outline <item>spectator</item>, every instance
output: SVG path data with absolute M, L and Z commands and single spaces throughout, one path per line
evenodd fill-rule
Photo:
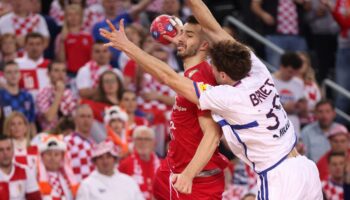
M 330 131 L 328 137 L 330 144 L 331 148 L 328 152 L 323 155 L 317 163 L 317 165 L 320 175 L 321 180 L 327 180 L 329 177 L 329 165 L 328 161 L 329 159 L 329 155 L 333 153 L 340 153 L 344 154 L 346 158 L 350 160 L 350 156 L 349 155 L 350 151 L 349 144 L 349 137 L 347 128 L 343 125 L 337 124 Z
M 41 34 L 37 33 L 28 33 L 25 38 L 25 46 L 26 54 L 22 58 L 18 58 L 15 60 L 18 64 L 21 72 L 21 80 L 20 84 L 22 88 L 26 89 L 32 94 L 34 99 L 36 98 L 36 95 L 40 89 L 44 88 L 45 86 L 49 85 L 49 80 L 47 72 L 47 67 L 50 61 L 46 59 L 44 59 L 43 54 L 45 47 L 44 38 Z M 20 0 L 15 0 L 18 1 Z
M 78 183 L 75 179 L 75 177 L 69 162 L 65 156 L 66 149 L 66 145 L 63 140 L 62 134 L 57 136 L 46 136 L 41 142 L 39 147 L 40 151 L 40 161 L 38 165 L 38 180 L 41 194 L 44 199 L 58 199 L 73 200 L 76 194 L 78 187 Z
M 296 77 L 298 72 L 302 66 L 302 61 L 298 55 L 298 54 L 290 52 L 291 53 L 286 53 L 282 55 L 281 60 L 281 64 L 279 70 L 273 74 L 273 78 L 278 92 L 280 96 L 280 100 L 284 109 L 287 113 L 289 118 L 293 124 L 296 132 L 300 135 L 300 122 L 298 116 L 298 112 L 296 109 L 297 102 L 305 96 L 303 91 L 304 87 L 303 81 Z
M 76 108 L 74 115 L 75 126 L 76 126 L 75 132 L 65 137 L 64 140 L 67 145 L 67 155 L 71 160 L 72 168 L 78 182 L 82 181 L 85 178 L 90 175 L 90 174 L 94 169 L 93 163 L 91 162 L 92 150 L 95 141 L 92 140 L 90 132 L 91 130 L 93 119 L 93 113 L 90 107 L 86 104 L 82 104 Z
M 43 17 L 38 14 L 33 14 L 32 12 L 31 1 L 25 0 L 11 0 L 13 11 L 1 17 L 0 22 L 0 34 L 11 33 L 15 34 L 17 39 L 17 43 L 19 47 L 23 47 L 25 42 L 25 36 L 29 33 L 34 32 L 41 33 L 43 40 L 43 46 L 46 47 L 49 40 L 50 35 L 49 34 L 47 25 Z
M 329 200 L 337 199 L 341 200 L 344 199 L 343 190 L 344 168 L 345 170 L 346 158 L 344 154 L 345 153 L 336 153 L 334 152 L 329 155 L 328 159 L 330 175 L 329 179 L 327 180 L 322 181 L 322 186 L 326 199 L 331 199 Z
M 140 126 L 135 129 L 133 136 L 134 152 L 120 162 L 119 167 L 120 172 L 130 175 L 135 181 L 139 186 L 144 198 L 147 200 L 153 200 L 153 195 L 152 191 L 155 173 L 159 166 L 160 162 L 157 156 L 154 152 L 155 144 L 155 134 L 153 130 L 145 126 Z
M 56 22 L 59 26 L 62 26 L 64 23 L 65 14 L 64 9 L 65 11 L 66 6 L 73 4 L 79 5 L 82 9 L 85 9 L 87 7 L 87 1 L 85 0 L 70 0 L 66 1 L 62 0 L 53 0 L 50 6 L 50 9 L 49 14 Z M 88 5 L 89 7 L 90 5 L 90 4 Z
M 127 24 L 131 23 L 138 18 L 139 14 L 154 0 L 141 0 L 136 4 L 130 7 L 123 5 L 125 2 L 118 0 L 102 0 L 102 4 L 104 13 L 104 17 L 101 18 L 96 21 L 90 22 L 93 36 L 95 41 L 100 40 L 107 43 L 107 40 L 101 36 L 100 37 L 99 30 L 101 28 L 105 28 L 109 29 L 109 28 L 105 20 L 108 19 L 114 24 L 118 24 L 120 19 L 124 19 L 124 23 Z M 113 49 L 109 49 L 112 53 L 112 64 L 114 67 L 118 67 L 118 62 L 120 51 Z
M 347 159 L 346 164 L 344 175 L 344 182 L 343 187 L 344 199 L 350 199 L 350 161 L 348 160 Z
M 311 33 L 310 40 L 314 54 L 315 53 L 316 57 L 315 62 L 316 60 L 317 78 L 318 82 L 322 82 L 326 78 L 334 79 L 335 55 L 337 48 L 337 34 L 339 30 L 339 27 L 336 22 L 333 18 L 331 13 L 323 3 L 319 0 L 311 0 L 311 8 L 306 14 L 306 22 L 309 24 Z M 335 2 L 335 0 L 330 1 Z
M 32 2 L 32 12 L 41 15 L 44 19 L 48 27 L 48 30 L 50 35 L 50 39 L 48 43 L 47 47 L 44 52 L 44 57 L 50 59 L 54 59 L 55 55 L 55 41 L 57 37 L 57 36 L 61 31 L 61 27 L 57 25 L 57 24 L 54 19 L 50 16 L 42 13 L 42 1 L 40 0 L 31 0 Z
M 3 199 L 16 199 L 37 200 L 41 200 L 41 196 L 39 191 L 38 184 L 33 173 L 29 170 L 21 165 L 20 165 L 13 161 L 14 153 L 13 145 L 11 140 L 8 136 L 0 134 L 0 175 L 1 197 Z
M 1 0 L 0 3 L 0 17 L 1 17 L 6 14 L 12 11 L 11 0 Z
M 304 31 L 303 29 L 304 21 L 303 23 L 304 18 L 303 15 L 304 11 L 310 7 L 310 2 L 305 0 L 274 0 L 270 1 L 262 0 L 251 0 L 251 6 L 252 12 L 259 17 L 262 21 L 264 26 L 263 29 L 267 39 L 278 46 L 285 50 L 290 51 L 307 51 L 307 45 L 304 37 L 302 36 Z M 275 66 L 279 65 L 278 61 L 280 61 L 279 54 L 275 52 L 266 46 L 265 50 L 265 54 L 267 61 L 271 64 Z
M 328 100 L 322 100 L 316 104 L 315 110 L 315 114 L 317 121 L 308 125 L 302 130 L 301 135 L 302 140 L 305 145 L 306 151 L 306 156 L 312 160 L 317 163 L 321 156 L 325 154 L 326 152 L 330 150 L 330 145 L 327 136 L 329 135 L 329 131 L 333 129 L 333 127 L 338 124 L 334 121 L 336 114 L 332 102 Z
M 113 68 L 110 64 L 111 54 L 108 49 L 103 46 L 105 44 L 101 41 L 96 41 L 93 46 L 92 53 L 92 60 L 87 63 L 81 68 L 79 70 L 76 79 L 77 87 L 79 91 L 79 95 L 84 98 L 92 99 L 96 93 L 96 87 L 98 83 L 99 76 L 105 71 Z M 122 77 L 122 73 L 117 69 L 112 69 L 117 73 L 119 77 Z
M 6 33 L 1 36 L 1 42 L 0 40 L 1 49 L 0 47 L 1 53 L 1 57 L 2 63 L 6 63 L 12 61 L 14 61 L 17 57 L 17 53 L 16 38 L 14 34 L 10 33 Z
M 134 180 L 130 177 L 116 170 L 115 164 L 117 163 L 117 159 L 118 155 L 115 147 L 112 142 L 101 142 L 94 148 L 93 153 L 92 159 L 97 169 L 91 173 L 91 175 L 82 182 L 79 188 L 77 196 L 77 200 L 114 200 L 117 196 L 119 200 L 142 200 L 144 199 L 140 190 Z
M 304 52 L 299 52 L 298 54 L 302 61 L 302 66 L 300 70 L 298 72 L 298 76 L 304 83 L 304 97 L 305 97 L 307 101 L 308 111 L 313 112 L 315 108 L 316 103 L 320 101 L 322 96 L 318 85 L 316 81 L 315 74 L 314 70 L 311 64 L 310 58 L 308 54 Z
M 104 103 L 110 105 L 119 105 L 124 90 L 123 88 L 123 84 L 118 75 L 114 71 L 110 70 L 105 70 L 99 77 L 96 96 L 95 99 L 96 101 Z
M 96 93 L 93 98 L 93 100 L 86 99 L 82 99 L 81 102 L 90 105 L 94 113 L 94 117 L 97 122 L 103 123 L 104 114 L 102 111 L 111 106 L 115 105 L 119 105 L 120 100 L 123 90 L 122 82 L 121 81 L 119 77 L 115 72 L 116 71 L 109 70 L 105 70 L 100 76 L 98 80 L 98 85 L 96 89 Z
M 350 4 L 342 0 L 336 0 L 335 4 L 333 4 L 327 0 L 323 0 L 323 1 L 331 11 L 332 14 L 335 20 L 340 26 L 340 33 L 338 36 L 338 48 L 336 58 L 336 82 L 347 90 L 350 90 L 350 85 L 348 80 L 349 68 L 348 68 L 350 61 L 350 31 L 349 33 L 350 25 L 350 20 L 349 16 Z M 336 100 L 336 104 L 339 109 L 347 113 L 349 113 L 350 108 L 349 104 L 349 100 L 343 95 L 339 95 Z
M 127 90 L 123 92 L 122 97 L 120 102 L 120 106 L 125 110 L 128 116 L 128 122 L 127 122 L 130 133 L 133 134 L 133 130 L 138 126 L 148 126 L 149 122 L 143 117 L 135 115 L 137 110 L 137 104 L 136 97 L 137 99 L 135 92 L 128 90 Z
M 314 114 L 315 107 L 316 103 L 320 101 L 322 96 L 318 85 L 315 78 L 315 73 L 311 65 L 310 58 L 307 53 L 298 53 L 303 63 L 301 68 L 299 71 L 298 76 L 304 83 L 304 98 L 306 99 L 302 99 L 298 102 L 297 106 L 299 121 L 300 119 L 301 128 L 315 121 L 316 120 Z
M 36 105 L 38 109 L 37 113 L 42 130 L 46 131 L 50 130 L 56 126 L 60 116 L 69 116 L 74 110 L 76 106 L 77 101 L 73 94 L 71 90 L 66 87 L 67 78 L 66 75 L 66 68 L 65 63 L 53 62 L 48 65 L 48 74 L 51 84 L 40 90 L 38 94 L 37 93 Z
M 36 130 L 35 127 L 35 108 L 33 98 L 31 94 L 26 91 L 19 88 L 20 74 L 19 68 L 17 64 L 13 61 L 5 64 L 4 69 L 4 77 L 6 81 L 6 84 L 3 89 L 0 89 L 0 107 L 5 118 L 9 116 L 13 111 L 17 111 L 23 113 L 30 124 L 30 128 L 32 133 L 34 134 Z
M 87 33 L 82 31 L 83 10 L 79 5 L 73 4 L 65 7 L 65 18 L 62 32 L 58 37 L 56 43 L 56 58 L 61 61 L 67 63 L 68 74 L 74 77 L 80 68 L 91 59 L 91 53 L 92 49 L 93 39 L 91 35 Z
M 30 140 L 30 136 L 29 125 L 27 120 L 23 114 L 15 111 L 10 114 L 6 119 L 4 125 L 4 134 L 8 136 L 13 139 L 15 161 L 20 164 L 27 166 L 31 169 L 34 169 L 36 165 L 38 157 L 38 150 L 36 146 L 29 146 Z
M 130 136 L 127 131 L 127 125 L 128 117 L 126 113 L 117 106 L 113 106 L 109 108 L 105 111 L 105 113 L 104 120 L 107 131 L 107 138 L 112 141 L 117 146 L 121 149 L 120 155 L 121 159 L 128 155 L 129 151 L 129 142 L 131 142 Z

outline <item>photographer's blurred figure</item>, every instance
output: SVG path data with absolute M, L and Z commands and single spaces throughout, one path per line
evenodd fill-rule
M 108 141 L 104 141 L 95 146 L 93 150 L 92 160 L 96 167 L 96 170 L 93 171 L 90 176 L 83 180 L 80 186 L 78 191 L 76 200 L 115 200 L 116 198 L 119 200 L 142 200 L 144 199 L 140 190 L 138 186 L 134 180 L 130 177 L 116 170 L 116 165 L 118 157 L 118 153 L 116 147 L 112 142 Z

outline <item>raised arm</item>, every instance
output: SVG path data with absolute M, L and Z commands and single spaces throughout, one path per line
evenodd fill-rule
M 229 35 L 226 31 L 222 29 L 220 25 L 216 20 L 208 8 L 203 2 L 202 0 L 188 0 L 188 4 L 192 11 L 194 16 L 196 18 L 203 29 L 203 30 L 207 35 L 210 41 L 215 43 L 222 40 L 234 40 L 234 38 Z
M 161 82 L 167 85 L 179 94 L 186 97 L 190 101 L 198 105 L 198 100 L 193 84 L 191 80 L 178 74 L 173 70 L 167 64 L 160 60 L 150 55 L 128 40 L 125 34 L 124 29 L 124 24 L 122 19 L 119 25 L 119 30 L 116 29 L 108 19 L 107 22 L 112 32 L 110 32 L 104 29 L 100 29 L 100 34 L 111 42 L 104 45 L 108 47 L 113 47 L 120 50 L 124 52 L 133 60 L 138 63 L 141 68 L 145 71 L 150 74 Z

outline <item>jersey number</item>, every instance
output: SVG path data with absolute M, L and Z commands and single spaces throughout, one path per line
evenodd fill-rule
M 273 99 L 272 106 L 274 107 L 270 109 L 270 110 L 266 115 L 266 116 L 269 120 L 269 118 L 274 118 L 276 122 L 275 123 L 274 125 L 270 126 L 267 127 L 268 130 L 274 130 L 278 128 L 280 123 L 278 118 L 276 114 L 272 112 L 275 110 L 273 109 L 277 109 L 277 110 L 281 109 L 281 105 L 276 105 L 276 99 L 279 98 L 279 95 L 275 95 Z

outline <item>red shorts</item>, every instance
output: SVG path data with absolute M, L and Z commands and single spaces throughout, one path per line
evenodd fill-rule
M 184 194 L 178 193 L 171 187 L 171 199 L 170 198 L 170 192 L 169 181 L 170 171 L 166 171 L 158 169 L 156 173 L 154 182 L 153 189 L 154 196 L 156 200 L 178 200 L 178 199 L 185 200 L 221 200 L 225 185 L 223 171 L 217 174 L 209 177 L 197 178 L 193 180 L 192 190 L 192 194 Z

